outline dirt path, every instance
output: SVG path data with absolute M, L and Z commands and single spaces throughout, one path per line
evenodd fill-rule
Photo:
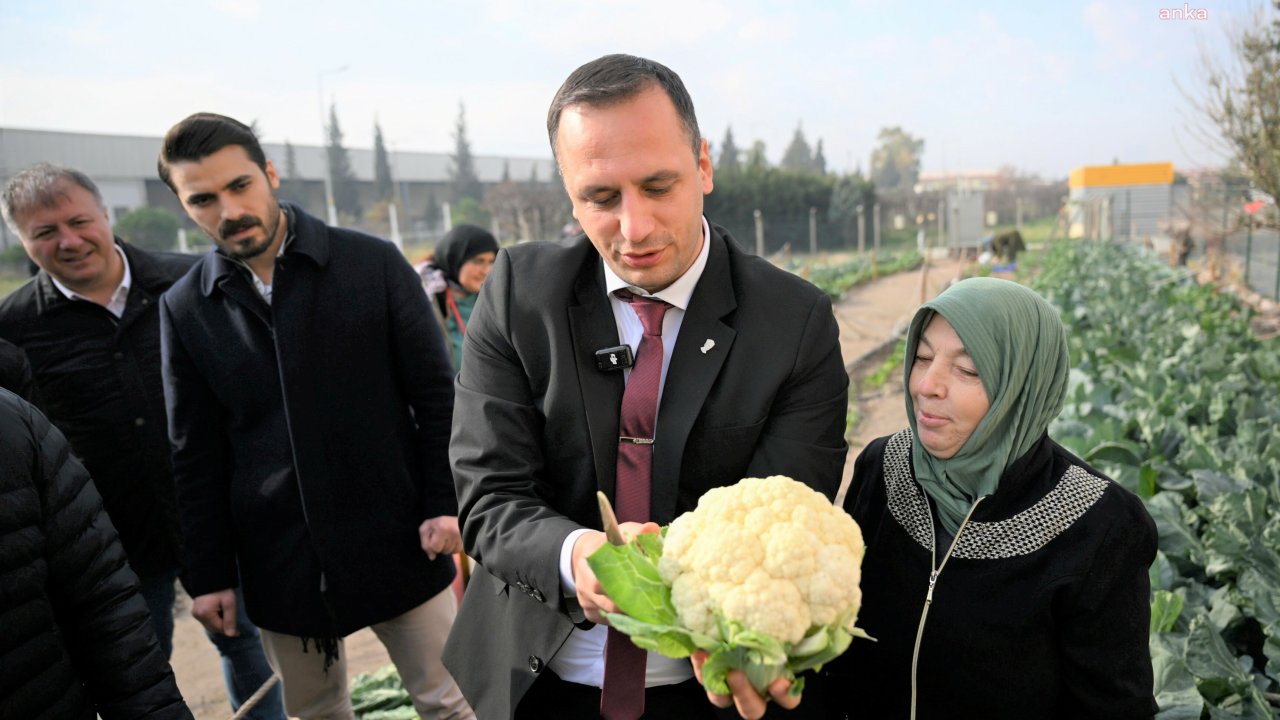
M 839 327 L 842 352 L 846 364 L 851 363 L 883 342 L 892 335 L 895 327 L 907 324 L 922 300 L 922 274 L 919 269 L 883 277 L 852 289 L 835 305 L 834 310 Z M 934 297 L 963 266 L 958 260 L 933 260 L 925 276 L 927 297 Z
M 906 326 L 923 300 L 936 296 L 954 279 L 958 278 L 966 263 L 958 260 L 943 259 L 932 261 L 924 279 L 920 270 L 887 276 L 853 289 L 835 304 L 834 310 L 840 330 L 842 354 L 847 366 L 877 349 Z M 851 479 L 853 462 L 861 448 L 872 439 L 894 432 L 906 426 L 901 381 L 893 376 L 882 389 L 858 399 L 859 419 L 851 439 L 840 492 L 837 496 L 837 502 L 841 501 Z
M 171 662 L 179 687 L 196 720 L 228 720 L 233 714 L 225 691 L 219 655 L 207 638 L 198 622 L 190 615 L 190 600 L 179 591 L 180 596 L 175 611 L 174 647 Z M 345 648 L 347 655 L 349 677 L 354 678 L 357 674 L 377 670 L 390 662 L 386 651 L 371 630 L 365 629 L 346 638 Z

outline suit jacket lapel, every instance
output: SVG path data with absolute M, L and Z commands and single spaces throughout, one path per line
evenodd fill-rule
M 578 276 L 574 292 L 577 304 L 568 309 L 571 341 L 592 448 L 598 488 L 610 498 L 614 498 L 620 406 L 624 385 L 622 371 L 605 372 L 596 368 L 594 358 L 595 351 L 620 344 L 616 322 L 606 295 L 599 255 L 592 251 Z
M 681 462 L 690 431 L 731 349 L 737 331 L 720 320 L 737 307 L 730 274 L 725 240 L 713 228 L 707 264 L 691 298 L 673 352 L 659 410 L 654 449 L 651 495 L 651 518 L 662 525 L 674 519 L 680 478 Z

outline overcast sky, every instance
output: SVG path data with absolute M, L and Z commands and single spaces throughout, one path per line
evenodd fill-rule
M 335 102 L 348 147 L 371 147 L 375 117 L 394 149 L 449 152 L 460 101 L 464 105 L 474 154 L 549 157 L 544 123 L 547 104 L 564 77 L 580 63 L 614 51 L 660 60 L 682 76 L 694 99 L 704 134 L 717 146 L 730 125 L 740 148 L 763 139 L 770 161 L 777 162 L 799 123 L 811 145 L 821 138 L 832 170 L 865 169 L 879 128 L 896 124 L 926 141 L 923 167 L 928 170 L 990 169 L 1005 165 L 1056 178 L 1085 163 L 1173 161 L 1179 168 L 1219 163 L 1187 129 L 1193 118 L 1176 84 L 1198 88 L 1200 52 L 1220 53 L 1225 30 L 1248 9 L 1244 0 L 1197 0 L 1188 7 L 1208 9 L 1208 20 L 1160 20 L 1160 9 L 1185 6 L 1171 0 L 966 2 L 667 0 L 636 2 L 560 0 L 312 0 L 306 3 L 265 0 L 128 0 L 7 0 L 0 7 L 0 126 L 156 136 L 190 112 L 212 110 L 257 123 L 264 141 L 315 144 L 321 140 L 320 81 L 326 103 Z

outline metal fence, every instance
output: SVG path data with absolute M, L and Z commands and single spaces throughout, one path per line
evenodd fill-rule
M 1238 268 L 1242 282 L 1257 293 L 1275 300 L 1280 300 L 1280 234 L 1273 230 L 1247 230 L 1233 232 L 1225 238 L 1224 252 L 1231 260 L 1233 268 Z
M 1193 262 L 1210 263 L 1218 276 L 1238 280 L 1265 298 L 1280 300 L 1280 234 L 1273 230 L 1251 228 L 1251 219 L 1241 208 L 1248 186 L 1210 177 L 1203 177 L 1190 184 L 1171 186 L 1168 191 L 1172 201 L 1168 210 L 1158 211 L 1152 203 L 1136 203 L 1126 196 L 1098 197 L 1076 203 L 1070 221 L 1079 235 L 1087 239 L 1141 243 L 1172 260 L 1176 255 L 1170 247 L 1177 232 L 1189 232 L 1193 247 L 1189 259 Z M 1054 231 L 1058 238 L 1066 234 L 1066 227 Z

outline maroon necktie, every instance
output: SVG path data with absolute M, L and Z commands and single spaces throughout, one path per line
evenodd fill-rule
M 647 522 L 650 518 L 650 493 L 654 435 L 663 358 L 662 325 L 664 314 L 670 306 L 659 299 L 637 296 L 626 290 L 619 290 L 615 294 L 635 310 L 645 330 L 624 393 L 621 407 L 614 507 L 619 521 Z M 601 699 L 601 716 L 607 720 L 634 720 L 642 715 L 644 710 L 646 651 L 636 647 L 626 635 L 609 628 L 606 646 L 604 677 Z

